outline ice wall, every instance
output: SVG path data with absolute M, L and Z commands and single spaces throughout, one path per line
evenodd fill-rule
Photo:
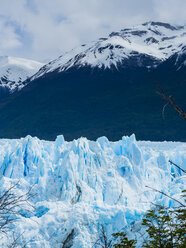
M 186 166 L 186 143 L 170 142 L 142 142 L 136 141 L 135 136 L 133 135 L 129 137 L 123 137 L 119 142 L 109 142 L 106 137 L 102 137 L 96 141 L 90 141 L 85 138 L 81 138 L 67 143 L 62 136 L 58 136 L 55 142 L 44 141 L 28 136 L 19 140 L 12 140 L 0 139 L 0 192 L 9 187 L 10 183 L 14 183 L 20 180 L 19 193 L 27 192 L 30 186 L 34 186 L 32 190 L 37 195 L 30 200 L 35 209 L 32 213 L 22 211 L 22 216 L 16 224 L 15 229 L 17 233 L 23 233 L 20 239 L 22 243 L 29 242 L 27 247 L 56 247 L 91 248 L 96 240 L 98 231 L 102 223 L 105 226 L 108 236 L 115 232 L 125 229 L 138 228 L 134 225 L 142 218 L 144 212 L 150 208 L 152 202 L 160 203 L 169 206 L 175 203 L 155 192 L 145 187 L 146 185 L 163 191 L 174 197 L 179 197 L 180 191 L 184 188 L 185 178 L 181 171 L 167 162 L 171 160 L 183 167 Z M 4 237 L 0 242 L 0 246 L 3 247 L 3 243 L 8 241 Z

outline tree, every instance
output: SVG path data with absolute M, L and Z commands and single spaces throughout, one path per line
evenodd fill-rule
M 185 248 L 186 246 L 186 207 L 181 207 L 173 211 L 174 217 L 175 215 L 176 223 L 174 233 L 175 238 L 177 247 L 181 248 Z M 183 190 L 182 193 L 183 193 L 182 197 L 184 197 L 184 201 L 186 202 L 186 190 Z
M 126 233 L 125 232 L 121 232 L 119 233 L 114 233 L 113 235 L 115 238 L 119 238 L 119 243 L 114 244 L 114 248 L 135 248 L 136 240 L 130 239 L 132 240 L 129 240 Z
M 157 206 L 150 210 L 148 210 L 143 219 L 142 224 L 145 228 L 145 235 L 143 235 L 148 237 L 143 243 L 143 248 L 185 248 L 186 246 L 186 190 L 182 191 L 184 199 L 185 204 L 182 200 L 178 200 L 160 191 L 150 187 L 146 186 L 151 189 L 162 194 L 179 204 L 179 206 L 175 208 L 166 208 L 160 205 L 154 205 Z M 120 238 L 119 242 L 114 244 L 113 248 L 134 248 L 137 241 L 135 240 L 129 240 L 125 232 L 120 232 L 112 235 L 116 238 Z M 181 168 L 175 164 L 175 165 L 185 173 L 185 171 Z
M 130 240 L 127 238 L 127 234 L 125 232 L 115 233 L 111 235 L 114 237 L 115 241 L 113 239 L 109 239 L 107 235 L 106 234 L 105 229 L 103 225 L 101 225 L 100 234 L 99 232 L 99 237 L 96 242 L 95 242 L 93 246 L 104 248 L 112 248 L 110 247 L 119 248 L 135 248 L 136 240 Z
M 16 193 L 17 186 L 19 186 L 19 181 L 15 184 L 10 186 L 7 190 L 3 191 L 0 190 L 0 238 L 4 235 L 8 236 L 10 241 L 10 236 L 12 236 L 12 240 L 13 240 L 11 244 L 6 246 L 13 248 L 11 247 L 17 247 L 18 245 L 18 240 L 19 240 L 21 236 L 20 234 L 17 238 L 14 234 L 14 231 L 12 225 L 13 224 L 21 217 L 21 210 L 31 211 L 33 207 L 29 202 L 30 198 L 31 198 L 35 195 L 31 193 L 32 188 L 31 188 L 24 194 L 20 194 Z M 19 247 L 23 247 L 21 246 L 19 245 Z
M 143 220 L 142 225 L 146 227 L 146 231 L 148 234 L 148 240 L 145 241 L 143 245 L 144 248 L 182 248 L 186 247 L 186 206 L 182 203 L 178 208 L 174 209 L 167 208 L 167 209 L 161 206 L 158 206 L 154 209 L 147 211 L 147 212 Z M 186 195 L 183 196 L 186 197 Z
M 146 232 L 148 233 L 149 239 L 144 242 L 143 247 L 148 248 L 158 248 L 173 247 L 172 244 L 172 234 L 170 226 L 171 226 L 171 219 L 168 213 L 163 207 L 159 207 L 159 209 L 157 209 L 149 210 L 146 214 L 144 219 L 143 220 L 142 225 L 143 225 L 147 228 Z
M 154 79 L 152 79 L 158 88 L 159 88 L 160 92 L 157 93 L 167 102 L 165 105 L 164 105 L 162 113 L 164 119 L 164 112 L 165 108 L 169 103 L 175 111 L 186 120 L 186 114 L 182 108 L 178 106 L 172 95 L 168 96 L 167 96 L 165 92 L 158 82 Z
M 94 247 L 97 246 L 95 247 L 107 248 L 111 248 L 112 246 L 112 240 L 109 240 L 109 239 L 106 234 L 105 229 L 103 225 L 101 225 L 100 231 L 98 236 L 99 236 L 95 243 L 94 243 L 93 247 Z
M 185 248 L 186 246 L 186 194 L 186 190 L 182 191 L 185 203 L 170 196 L 163 192 L 148 186 L 146 187 L 151 189 L 162 194 L 167 197 L 179 204 L 177 208 L 172 209 L 167 207 L 167 209 L 162 206 L 158 206 L 154 209 L 148 211 L 143 220 L 142 225 L 146 226 L 146 230 L 149 236 L 149 240 L 144 242 L 143 247 L 150 248 L 160 247 L 161 248 Z M 169 162 L 175 166 L 184 173 L 186 173 L 186 171 L 176 164 L 169 160 Z

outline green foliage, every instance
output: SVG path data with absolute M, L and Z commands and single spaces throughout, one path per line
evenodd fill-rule
M 177 222 L 176 223 L 174 233 L 177 247 L 181 248 L 185 248 L 186 246 L 186 207 L 181 207 L 183 208 L 179 208 L 174 211 L 173 212 L 174 215 Z M 186 190 L 183 190 L 182 193 L 183 193 L 182 197 L 184 197 L 184 201 L 186 202 Z
M 146 213 L 145 217 L 143 220 L 142 225 L 146 227 L 146 231 L 148 234 L 148 240 L 145 241 L 143 245 L 144 248 L 185 248 L 186 246 L 186 207 L 180 207 L 176 209 L 166 209 L 160 206 L 155 209 L 151 210 L 150 210 Z M 182 196 L 186 197 L 186 195 Z
M 180 203 L 180 207 L 174 209 L 166 208 L 159 206 L 151 210 L 147 211 L 147 212 L 142 222 L 142 224 L 146 229 L 147 238 L 142 247 L 145 248 L 186 248 L 186 205 Z M 136 240 L 129 240 L 125 232 L 118 233 L 114 233 L 113 236 L 117 239 L 119 239 L 118 243 L 114 245 L 114 248 L 135 248 Z M 184 197 L 184 201 L 186 202 L 186 191 L 184 189 L 182 197 Z
M 114 248 L 135 248 L 136 240 L 132 240 L 134 239 L 130 240 L 128 239 L 126 233 L 124 232 L 120 232 L 122 233 L 115 233 L 112 235 L 116 238 L 119 238 L 120 239 L 119 243 L 114 245 Z
M 172 225 L 171 218 L 168 212 L 161 207 L 158 207 L 158 209 L 149 210 L 143 220 L 142 225 L 143 225 L 147 228 L 147 232 L 149 236 L 149 240 L 144 242 L 143 247 L 148 248 L 156 248 L 173 247 L 172 244 Z

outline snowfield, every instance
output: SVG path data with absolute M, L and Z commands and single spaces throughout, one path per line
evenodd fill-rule
M 21 182 L 17 192 L 22 195 L 33 185 L 32 191 L 37 194 L 30 200 L 35 209 L 30 212 L 23 209 L 21 212 L 22 216 L 14 225 L 16 235 L 22 234 L 19 242 L 23 244 L 28 243 L 26 247 L 37 247 L 41 248 L 48 247 L 56 248 L 60 247 L 91 248 L 96 240 L 99 228 L 103 224 L 109 237 L 114 232 L 124 230 L 131 230 L 134 236 L 134 230 L 141 230 L 138 222 L 142 217 L 144 212 L 150 208 L 152 203 L 158 203 L 170 206 L 176 203 L 145 187 L 149 186 L 162 191 L 177 198 L 184 187 L 186 178 L 179 169 L 168 163 L 169 159 L 178 164 L 183 168 L 186 167 L 186 143 L 172 142 L 151 142 L 136 141 L 134 134 L 117 142 L 111 142 L 105 137 L 98 138 L 96 142 L 82 138 L 67 143 L 62 136 L 58 136 L 55 142 L 44 141 L 28 136 L 18 140 L 0 139 L 0 193 L 7 189 L 12 183 Z M 4 236 L 0 241 L 0 247 L 6 247 L 11 238 Z

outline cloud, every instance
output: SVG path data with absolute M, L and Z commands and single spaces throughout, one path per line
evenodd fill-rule
M 20 39 L 20 38 L 16 33 L 15 29 L 12 25 L 7 23 L 4 21 L 0 19 L 0 53 L 4 53 L 4 55 L 8 52 L 17 48 L 21 46 L 22 45 Z
M 178 1 L 168 0 L 165 1 L 159 0 L 73 0 L 0 0 L 0 37 L 4 37 L 4 41 L 0 41 L 0 54 L 9 52 L 10 55 L 26 57 L 41 60 L 51 59 L 56 57 L 78 45 L 91 41 L 109 34 L 110 32 L 119 30 L 122 28 L 152 20 L 171 22 L 181 24 L 185 23 L 185 14 L 186 4 L 185 0 L 176 0 Z

